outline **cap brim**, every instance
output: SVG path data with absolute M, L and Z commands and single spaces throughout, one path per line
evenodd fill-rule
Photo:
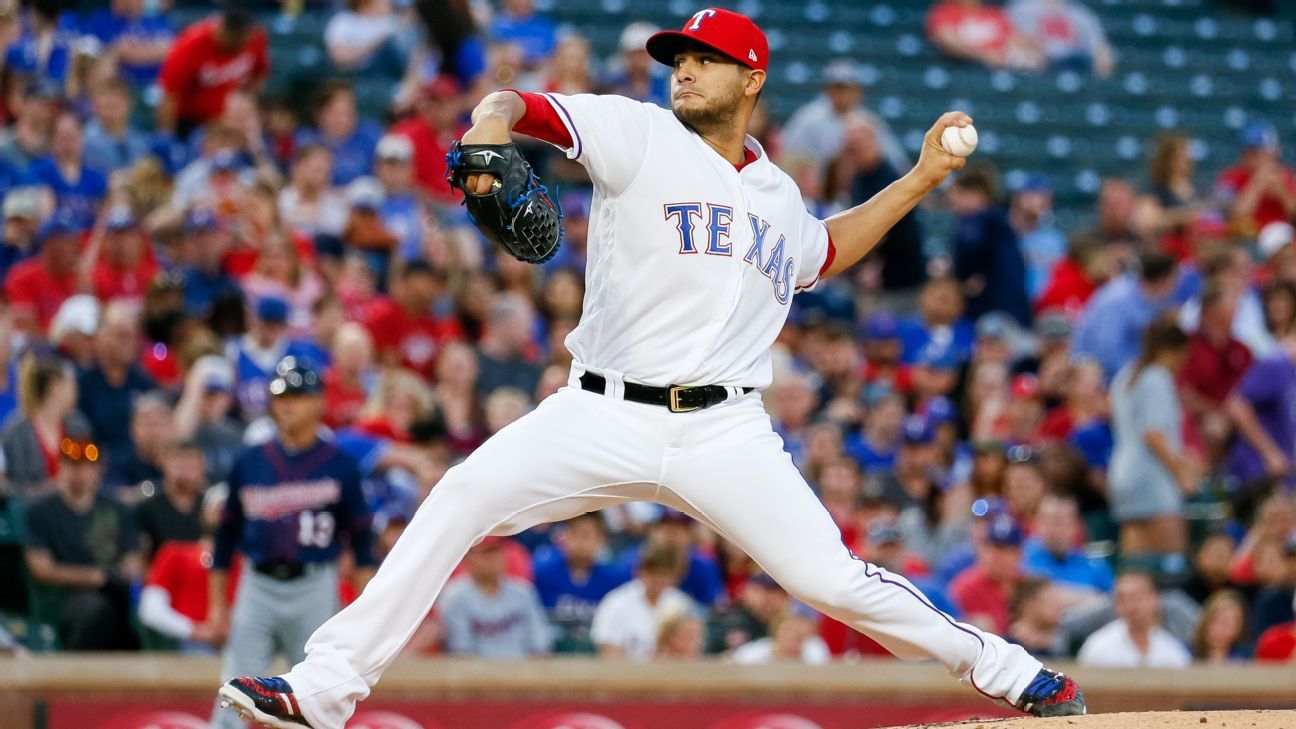
M 689 45 L 701 46 L 709 49 L 744 66 L 751 67 L 748 63 L 742 59 L 737 58 L 725 51 L 696 37 L 680 31 L 664 30 L 653 34 L 644 45 L 651 58 L 671 68 L 675 65 L 675 56 L 685 47 Z

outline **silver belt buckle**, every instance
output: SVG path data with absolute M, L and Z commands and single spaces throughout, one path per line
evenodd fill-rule
M 669 386 L 669 410 L 674 413 L 683 413 L 695 411 L 701 409 L 701 406 L 684 407 L 679 404 L 679 394 L 693 388 L 685 386 Z

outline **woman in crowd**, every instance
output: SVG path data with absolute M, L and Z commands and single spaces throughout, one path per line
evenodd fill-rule
M 1184 453 L 1182 441 L 1182 416 L 1175 380 L 1187 357 L 1187 335 L 1174 323 L 1165 319 L 1154 321 L 1145 331 L 1139 356 L 1119 371 L 1111 386 L 1115 446 L 1109 475 L 1110 497 L 1114 516 L 1120 524 L 1120 548 L 1124 555 L 1182 555 L 1187 549 L 1187 534 L 1183 508 L 1184 497 L 1196 492 L 1199 474 L 1197 464 Z
M 5 475 L 9 493 L 30 498 L 46 492 L 58 471 L 61 459 L 59 448 L 65 438 L 88 438 L 91 432 L 89 422 L 75 409 L 77 401 L 77 384 L 68 365 L 56 358 L 44 358 L 28 353 L 21 364 L 19 370 L 19 410 L 0 432 L 0 445 L 3 449 Z

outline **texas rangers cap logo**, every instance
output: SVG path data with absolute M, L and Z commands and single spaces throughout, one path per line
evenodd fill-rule
M 670 30 L 658 32 L 649 38 L 645 46 L 650 56 L 659 62 L 673 67 L 676 53 L 688 42 L 699 43 L 741 64 L 756 70 L 768 71 L 768 42 L 763 32 L 749 17 L 733 11 L 713 7 L 697 11 L 686 20 L 681 30 L 675 31 Z

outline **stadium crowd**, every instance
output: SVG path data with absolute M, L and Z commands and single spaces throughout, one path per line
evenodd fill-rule
M 581 316 L 590 195 L 580 167 L 544 144 L 523 142 L 544 177 L 562 188 L 564 247 L 554 261 L 532 268 L 491 247 L 475 232 L 444 179 L 444 155 L 476 101 L 492 89 L 617 93 L 666 105 L 669 78 L 642 50 L 651 25 L 626 26 L 617 56 L 599 62 L 580 33 L 559 27 L 525 0 L 485 4 L 348 0 L 324 28 L 321 70 L 309 101 L 262 93 L 270 65 L 265 17 L 232 5 L 182 29 L 154 2 L 119 0 L 92 12 L 0 1 L 3 76 L 0 400 L 4 518 L 22 546 L 19 566 L 4 571 L 5 610 L 51 625 L 61 650 L 154 649 L 215 652 L 226 636 L 207 619 L 211 534 L 223 515 L 226 477 L 241 449 L 273 436 L 266 387 L 284 355 L 311 361 L 321 370 L 329 434 L 360 466 L 379 560 L 447 469 L 567 382 L 570 357 L 562 341 Z M 950 615 L 1006 635 L 1041 656 L 1097 665 L 1161 666 L 1296 657 L 1293 590 L 1296 585 L 1296 173 L 1282 164 L 1276 129 L 1258 117 L 1242 129 L 1236 162 L 1203 187 L 1184 134 L 1149 140 L 1148 166 L 1102 182 L 1090 227 L 1060 231 L 1053 221 L 1051 181 L 1041 169 L 1004 190 L 992 166 L 977 161 L 899 225 L 862 265 L 797 297 L 775 351 L 776 377 L 764 400 L 785 445 L 857 555 L 909 578 Z M 885 654 L 876 643 L 799 605 L 737 549 L 683 514 L 645 503 L 614 508 L 475 546 L 407 650 L 507 658 L 556 652 L 648 659 L 722 655 L 740 662 L 837 660 Z M 865 80 L 848 58 L 823 68 L 823 93 L 781 125 L 764 114 L 755 134 L 823 216 L 864 201 L 907 169 L 905 148 L 865 102 Z M 1097 19 L 1065 2 L 1022 0 L 1005 10 L 949 0 L 930 11 L 929 39 L 950 56 L 1017 68 L 1082 67 L 1106 75 L 1116 62 Z M 386 83 L 392 103 L 384 119 L 362 116 L 356 89 Z M 933 249 L 923 226 L 933 214 L 953 216 L 952 238 Z M 1074 22 L 1074 47 L 1031 33 L 1058 32 L 1058 23 Z M 26 639 L 5 635 L 0 643 L 20 652 Z

